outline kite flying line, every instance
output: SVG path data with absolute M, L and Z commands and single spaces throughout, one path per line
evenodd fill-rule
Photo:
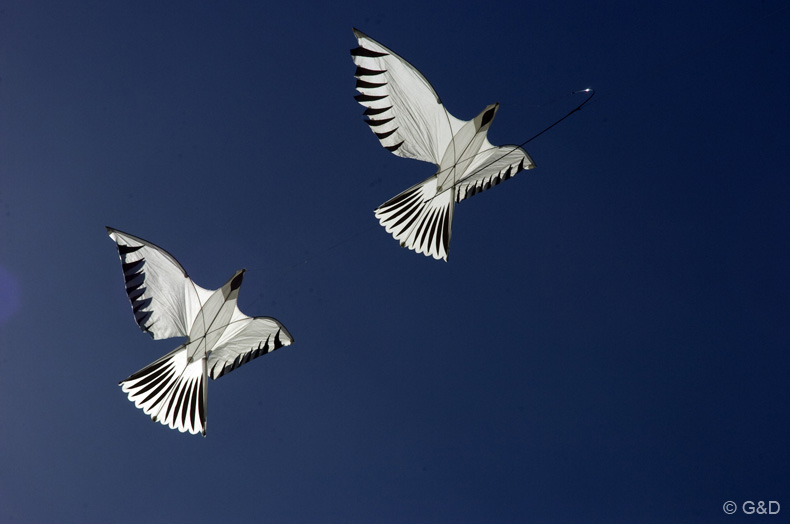
M 594 96 L 595 92 L 593 88 L 586 88 L 576 91 L 575 91 L 570 94 L 585 93 L 583 92 L 589 93 L 589 96 L 580 104 L 564 116 L 543 130 L 524 142 L 520 144 L 516 147 L 522 147 L 543 134 L 569 117 L 574 113 L 581 110 Z

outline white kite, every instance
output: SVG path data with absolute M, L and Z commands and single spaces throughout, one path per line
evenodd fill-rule
M 196 285 L 176 259 L 163 249 L 145 240 L 108 227 L 109 236 L 116 242 L 121 260 L 126 289 L 138 325 L 155 339 L 188 337 L 184 344 L 121 382 L 122 389 L 131 401 L 154 420 L 182 432 L 206 434 L 207 377 L 215 379 L 260 356 L 292 343 L 293 339 L 283 325 L 270 317 L 248 317 L 239 310 L 236 304 L 245 269 L 237 271 L 231 279 L 218 290 L 207 290 Z
M 449 113 L 428 81 L 417 69 L 391 50 L 354 28 L 359 46 L 351 51 L 356 68 L 356 89 L 361 93 L 354 98 L 365 107 L 366 122 L 385 148 L 399 156 L 435 163 L 437 173 L 394 197 L 377 208 L 374 213 L 383 227 L 405 247 L 434 258 L 447 260 L 454 204 L 491 187 L 525 169 L 536 167 L 530 156 L 520 147 L 514 145 L 498 147 L 488 142 L 486 135 L 497 111 L 498 104 L 489 105 L 471 121 L 458 120 Z

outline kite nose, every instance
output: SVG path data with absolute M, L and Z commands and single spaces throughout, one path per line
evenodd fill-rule
M 483 115 L 481 121 L 480 128 L 492 121 L 496 113 L 498 107 L 498 103 L 492 105 Z
M 231 290 L 232 291 L 238 289 L 241 285 L 243 278 L 244 273 L 247 269 L 241 269 L 233 279 L 230 286 Z

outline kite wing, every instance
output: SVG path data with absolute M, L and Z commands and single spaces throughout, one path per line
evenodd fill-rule
M 430 83 L 418 70 L 398 55 L 358 30 L 353 29 L 360 46 L 351 51 L 356 68 L 356 89 L 361 93 L 354 98 L 367 109 L 363 112 L 368 118 L 366 122 L 385 148 L 399 156 L 440 164 L 442 157 L 453 137 L 465 122 L 454 117 L 447 112 Z
M 237 307 L 226 329 L 214 348 L 209 354 L 207 366 L 209 375 L 212 379 L 218 378 L 255 358 L 273 351 L 281 347 L 290 345 L 294 340 L 285 327 L 278 321 L 269 317 L 247 317 Z
M 496 185 L 503 181 L 508 179 L 524 169 L 533 169 L 536 165 L 526 151 L 520 147 L 512 145 L 497 147 L 485 140 L 481 150 L 472 161 L 467 170 L 469 174 L 458 181 L 455 186 L 455 201 L 458 202 Z
M 196 285 L 188 276 L 184 269 L 173 256 L 163 249 L 143 239 L 108 227 L 108 234 L 116 242 L 123 269 L 126 289 L 138 325 L 155 339 L 162 339 L 181 336 L 188 336 L 194 319 L 211 292 Z

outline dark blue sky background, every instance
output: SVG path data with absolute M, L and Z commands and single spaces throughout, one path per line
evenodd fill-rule
M 724 501 L 778 500 L 790 514 L 789 314 L 790 145 L 788 7 L 782 1 L 684 2 L 278 2 L 0 2 L 0 519 L 4 522 L 709 522 L 749 520 L 722 512 Z M 525 141 L 582 101 L 570 91 L 592 86 L 598 94 L 584 109 L 527 146 L 538 167 L 457 206 L 448 264 L 402 249 L 373 218 L 373 208 L 433 173 L 433 166 L 388 154 L 370 132 L 355 101 L 352 27 L 357 27 L 403 56 L 426 74 L 453 116 L 469 120 L 491 102 L 502 104 L 488 137 L 494 145 Z M 238 305 L 246 314 L 274 316 L 292 332 L 295 343 L 209 384 L 208 438 L 179 433 L 152 422 L 129 402 L 116 383 L 178 345 L 178 340 L 154 342 L 136 326 L 125 294 L 118 256 L 105 224 L 147 239 L 171 251 L 200 286 L 216 289 L 239 268 L 248 268 Z

